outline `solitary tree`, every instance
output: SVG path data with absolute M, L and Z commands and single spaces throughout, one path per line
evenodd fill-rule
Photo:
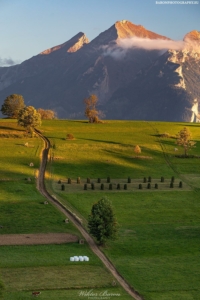
M 193 148 L 196 143 L 197 142 L 192 141 L 191 138 L 191 134 L 188 128 L 186 127 L 184 127 L 176 136 L 176 144 L 184 148 L 184 156 L 187 157 L 188 153 L 188 151 L 192 148 Z
M 1 109 L 2 114 L 5 115 L 6 115 L 11 118 L 17 118 L 19 111 L 25 107 L 24 100 L 23 96 L 21 95 L 16 94 L 12 94 L 5 99 Z
M 100 111 L 97 110 L 96 107 L 98 100 L 97 96 L 93 94 L 88 97 L 89 98 L 84 99 L 84 102 L 86 106 L 85 112 L 85 116 L 88 118 L 90 123 L 98 123 L 99 119 Z
M 116 219 L 114 215 L 111 203 L 108 199 L 107 197 L 104 197 L 92 206 L 91 214 L 89 215 L 88 224 L 89 232 L 96 238 L 100 245 L 101 244 L 105 244 L 106 240 L 109 239 L 115 239 L 117 235 L 118 227 Z
M 41 125 L 41 117 L 40 115 L 33 106 L 28 106 L 19 111 L 18 118 L 18 124 L 23 127 L 26 128 L 27 132 L 31 134 L 32 137 L 34 133 L 34 128 Z
M 37 112 L 41 115 L 41 119 L 56 119 L 56 112 L 55 112 L 52 110 L 47 110 L 40 108 L 36 110 L 38 111 Z

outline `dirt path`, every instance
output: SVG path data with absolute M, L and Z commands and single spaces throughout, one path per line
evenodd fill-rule
M 79 220 L 74 216 L 72 212 L 68 210 L 65 206 L 56 199 L 51 196 L 47 191 L 44 184 L 45 171 L 47 162 L 48 160 L 48 152 L 50 147 L 50 143 L 48 139 L 42 135 L 38 130 L 37 132 L 38 134 L 43 141 L 44 143 L 44 148 L 42 153 L 42 157 L 41 161 L 40 168 L 37 180 L 37 186 L 42 195 L 44 196 L 54 205 L 65 215 L 66 215 L 71 222 L 76 226 L 90 247 L 93 252 L 99 257 L 104 264 L 109 270 L 119 283 L 127 292 L 129 294 L 135 299 L 138 300 L 143 300 L 143 299 L 134 289 L 134 288 L 129 285 L 125 280 L 118 272 L 114 266 L 110 261 L 98 247 L 94 241 L 88 233 L 83 227 Z

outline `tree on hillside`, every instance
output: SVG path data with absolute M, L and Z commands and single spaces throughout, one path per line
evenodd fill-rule
M 176 136 L 176 144 L 182 147 L 183 147 L 184 151 L 184 156 L 187 157 L 188 153 L 188 152 L 191 148 L 195 147 L 196 142 L 192 141 L 191 138 L 191 134 L 188 128 L 186 127 L 184 127 Z
M 25 107 L 24 100 L 23 96 L 21 95 L 16 94 L 12 94 L 5 99 L 1 109 L 2 114 L 5 115 L 6 115 L 11 118 L 17 118 L 19 111 Z
M 37 111 L 41 116 L 42 121 L 44 119 L 56 119 L 57 115 L 56 117 L 56 112 L 52 110 L 47 110 L 41 108 L 37 109 Z
M 18 124 L 23 127 L 26 128 L 27 132 L 31 134 L 32 137 L 34 134 L 34 128 L 41 125 L 41 117 L 40 115 L 33 106 L 28 106 L 19 111 L 18 118 Z
M 118 228 L 117 222 L 113 212 L 113 209 L 111 203 L 106 196 L 102 198 L 96 203 L 92 206 L 91 214 L 89 215 L 88 224 L 89 231 L 97 240 L 101 245 L 105 244 L 106 240 L 109 239 L 116 239 Z
M 98 99 L 96 95 L 92 94 L 87 98 L 84 99 L 84 102 L 86 106 L 85 112 L 85 116 L 89 119 L 89 123 L 98 123 L 99 121 L 99 117 L 101 113 L 101 112 L 96 109 L 96 104 L 97 106 Z

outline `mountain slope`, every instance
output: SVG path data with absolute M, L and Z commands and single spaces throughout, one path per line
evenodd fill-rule
M 136 25 L 125 20 L 117 22 L 107 30 L 103 32 L 93 40 L 89 42 L 85 34 L 81 32 L 65 43 L 46 50 L 19 65 L 0 69 L 0 105 L 8 95 L 14 93 L 22 94 L 27 105 L 32 105 L 37 108 L 41 107 L 56 110 L 60 118 L 84 118 L 84 108 L 83 99 L 93 93 L 97 95 L 100 103 L 99 108 L 106 112 L 107 118 L 135 119 L 184 120 L 188 119 L 188 112 L 184 112 L 186 106 L 190 107 L 194 97 L 199 97 L 199 91 L 195 84 L 199 79 L 199 64 L 196 59 L 196 55 L 199 39 L 198 32 L 193 32 L 185 36 L 185 43 L 188 49 L 169 51 L 163 54 L 163 50 L 148 49 L 136 47 L 123 48 L 122 44 L 135 38 L 145 41 L 171 41 L 166 37 L 149 31 L 140 25 Z M 183 86 L 187 84 L 187 89 Z

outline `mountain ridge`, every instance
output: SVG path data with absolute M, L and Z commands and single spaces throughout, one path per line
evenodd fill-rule
M 56 110 L 60 118 L 84 118 L 84 108 L 83 99 L 93 93 L 98 96 L 100 109 L 105 111 L 108 118 L 136 118 L 162 120 L 171 120 L 188 121 L 190 117 L 190 108 L 194 97 L 198 98 L 200 94 L 199 88 L 195 86 L 199 80 L 199 56 L 198 52 L 199 42 L 199 33 L 196 29 L 186 34 L 183 40 L 186 46 L 178 45 L 180 50 L 152 48 L 143 48 L 139 45 L 131 44 L 125 49 L 120 41 L 127 41 L 137 38 L 143 43 L 150 41 L 158 43 L 163 40 L 166 45 L 174 41 L 169 38 L 150 31 L 140 25 L 136 25 L 126 20 L 117 22 L 100 34 L 90 42 L 84 33 L 80 32 L 65 43 L 47 49 L 16 66 L 0 68 L 0 104 L 10 94 L 15 93 L 22 94 L 29 105 Z M 172 108 L 171 102 L 177 103 L 178 109 L 171 110 L 171 115 L 162 113 L 162 105 Z M 151 106 L 157 107 L 157 111 L 151 111 Z M 163 99 L 160 103 L 158 98 Z M 142 101 L 139 100 L 142 94 Z

